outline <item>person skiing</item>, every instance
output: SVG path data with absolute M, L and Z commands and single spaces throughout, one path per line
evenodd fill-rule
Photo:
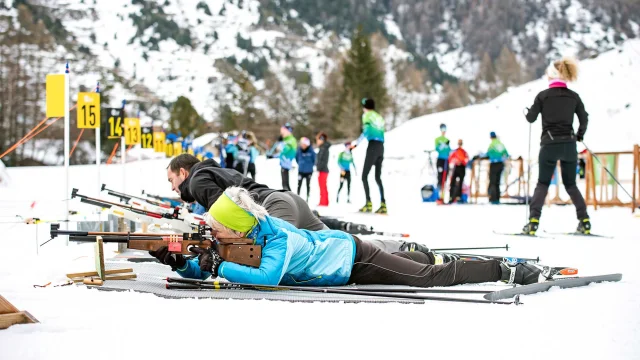
M 489 177 L 489 183 L 488 190 L 489 200 L 491 204 L 500 204 L 500 183 L 501 175 L 504 169 L 504 162 L 508 159 L 509 155 L 504 145 L 498 138 L 495 132 L 490 133 L 491 142 L 486 154 L 490 162 Z
M 466 170 L 466 166 L 469 160 L 469 157 L 466 151 L 462 148 L 463 144 L 462 139 L 458 139 L 458 148 L 454 152 L 450 154 L 448 161 L 454 166 L 451 179 L 450 188 L 450 195 L 449 204 L 460 201 Z
M 280 154 L 279 156 L 281 169 L 282 187 L 284 190 L 291 191 L 289 183 L 289 171 L 291 170 L 296 153 L 297 145 L 297 141 L 292 133 L 293 129 L 290 123 L 287 123 L 280 128 L 280 133 L 282 137 L 282 140 L 278 146 L 280 150 Z
M 445 124 L 441 124 L 440 127 L 441 135 L 435 139 L 435 149 L 438 155 L 436 164 L 437 170 L 438 198 L 436 201 L 437 203 L 442 204 L 444 200 L 444 192 L 445 180 L 447 176 L 449 155 L 451 151 L 449 144 L 449 140 L 445 136 L 447 128 Z
M 351 174 L 350 170 L 352 165 L 355 172 L 356 169 L 351 150 L 351 143 L 347 142 L 345 145 L 345 150 L 339 154 L 338 160 L 338 164 L 340 168 L 341 172 L 340 179 L 340 183 L 336 200 L 338 204 L 341 190 L 343 187 L 345 180 L 347 183 L 347 203 L 351 203 L 350 200 Z
M 309 139 L 303 136 L 300 141 L 300 145 L 296 154 L 296 161 L 298 164 L 298 178 L 297 195 L 300 195 L 300 191 L 304 180 L 306 180 L 306 187 L 307 191 L 306 196 L 307 203 L 309 200 L 311 178 L 313 174 L 316 158 L 316 154 Z
M 372 204 L 369 191 L 368 176 L 372 167 L 375 166 L 375 179 L 379 189 L 381 200 L 380 207 L 374 212 L 378 214 L 387 214 L 387 209 L 383 186 L 381 178 L 382 166 L 384 155 L 384 144 L 385 122 L 384 118 L 375 111 L 375 104 L 374 99 L 364 98 L 360 101 L 363 108 L 362 122 L 363 132 L 358 139 L 351 143 L 353 147 L 357 146 L 360 142 L 366 138 L 369 142 L 362 172 L 362 180 L 366 198 L 366 204 L 358 211 L 363 212 L 372 212 Z
M 459 284 L 501 281 L 526 285 L 544 280 L 544 274 L 539 266 L 522 262 L 514 266 L 495 260 L 471 261 L 457 260 L 457 256 L 436 257 L 433 253 L 411 252 L 386 253 L 369 243 L 342 231 L 332 230 L 312 232 L 298 229 L 286 222 L 271 216 L 266 209 L 255 202 L 247 190 L 239 187 L 230 187 L 220 196 L 204 216 L 206 222 L 215 232 L 218 239 L 246 238 L 254 240 L 254 244 L 263 246 L 260 267 L 255 268 L 223 260 L 214 246 L 209 249 L 193 247 L 192 252 L 199 254 L 197 258 L 187 260 L 182 254 L 170 256 L 171 265 L 181 277 L 200 279 L 221 277 L 233 282 L 266 285 L 340 286 L 353 283 L 362 284 L 404 285 L 421 287 L 450 286 Z
M 329 206 L 329 198 L 327 186 L 327 180 L 329 172 L 328 164 L 329 158 L 329 149 L 331 144 L 328 140 L 327 134 L 323 132 L 319 132 L 316 137 L 316 143 L 318 148 L 317 161 L 316 168 L 318 172 L 318 179 L 320 191 L 320 197 L 319 206 Z
M 577 81 L 578 71 L 578 66 L 575 59 L 566 57 L 552 63 L 546 70 L 546 75 L 549 81 L 549 88 L 537 94 L 531 107 L 527 109 L 526 119 L 530 123 L 536 122 L 538 114 L 542 114 L 542 124 L 541 147 L 539 153 L 539 163 L 538 180 L 530 206 L 530 216 L 529 223 L 523 227 L 523 234 L 535 235 L 538 228 L 542 209 L 557 162 L 560 161 L 562 179 L 566 190 L 575 206 L 578 220 L 577 233 L 590 234 L 591 224 L 584 199 L 576 184 L 576 171 L 578 159 L 577 148 L 577 141 L 582 141 L 586 133 L 588 122 L 588 114 L 580 97 L 577 93 L 567 88 L 567 82 Z M 573 129 L 574 114 L 578 116 L 579 124 L 577 134 Z

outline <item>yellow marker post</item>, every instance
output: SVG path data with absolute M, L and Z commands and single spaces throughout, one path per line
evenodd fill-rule
M 147 126 L 149 127 L 142 127 L 142 132 L 141 147 L 150 149 L 155 147 L 155 145 L 153 139 L 153 131 L 151 126 Z
M 155 132 L 153 133 L 154 147 L 154 151 L 160 153 L 164 153 L 165 151 L 165 133 L 163 132 Z
M 55 117 L 57 118 L 65 116 L 65 78 L 65 74 L 48 74 L 46 77 L 46 117 L 51 118 Z
M 100 128 L 100 93 L 94 93 L 82 92 L 78 93 L 77 110 L 77 128 Z
M 141 143 L 141 135 L 140 118 L 124 118 L 125 138 L 125 145 L 133 145 Z
M 165 147 L 165 153 L 167 157 L 173 157 L 174 155 L 174 147 L 173 143 L 169 140 L 166 140 Z
M 173 155 L 176 156 L 182 154 L 182 143 L 181 141 L 177 141 L 173 143 L 173 147 L 174 147 L 173 151 Z

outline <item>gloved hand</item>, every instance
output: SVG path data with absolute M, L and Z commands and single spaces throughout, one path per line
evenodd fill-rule
M 171 267 L 174 272 L 177 269 L 182 268 L 186 265 L 186 260 L 183 255 L 179 254 L 170 253 L 167 246 L 163 246 L 154 251 L 149 251 L 150 255 L 155 257 L 163 264 L 171 266 Z
M 198 254 L 199 263 L 201 271 L 211 272 L 213 278 L 216 278 L 218 275 L 218 269 L 223 260 L 217 251 L 213 248 L 206 249 L 195 246 L 191 248 L 191 252 Z
M 581 135 L 577 135 L 577 140 L 578 142 L 582 142 L 583 140 L 583 136 Z

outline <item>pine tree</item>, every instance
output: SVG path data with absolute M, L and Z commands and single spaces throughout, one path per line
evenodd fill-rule
M 171 108 L 169 123 L 170 131 L 175 133 L 180 132 L 184 137 L 196 131 L 201 127 L 203 120 L 192 105 L 190 100 L 184 96 L 180 96 Z
M 383 113 L 388 103 L 387 90 L 385 86 L 385 80 L 381 65 L 381 61 L 377 59 L 372 50 L 370 40 L 363 32 L 361 25 L 354 33 L 352 40 L 351 47 L 347 54 L 343 69 L 344 69 L 344 87 L 349 96 L 344 99 L 349 102 L 347 108 L 358 110 L 347 111 L 344 116 L 349 118 L 348 124 L 354 129 L 359 129 L 360 125 L 358 121 L 353 121 L 350 119 L 359 119 L 362 113 L 360 102 L 362 98 L 371 98 L 376 101 L 376 112 Z M 344 129 L 349 133 L 353 129 Z
M 497 76 L 501 83 L 503 90 L 506 90 L 509 86 L 518 85 L 522 82 L 521 68 L 513 52 L 511 52 L 505 45 L 502 49 L 498 58 L 496 59 L 495 66 Z
M 443 97 L 437 107 L 437 111 L 444 111 L 457 108 L 464 106 L 463 100 L 462 100 L 459 92 L 459 88 L 456 84 L 452 84 L 447 81 L 445 81 L 443 85 Z

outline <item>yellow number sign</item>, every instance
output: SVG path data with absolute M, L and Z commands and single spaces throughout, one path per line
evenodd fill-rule
M 165 153 L 167 157 L 172 157 L 174 154 L 174 148 L 173 143 L 169 140 L 167 140 L 165 146 Z
M 153 135 L 154 147 L 154 151 L 157 152 L 161 153 L 165 152 L 165 133 L 163 132 L 154 132 Z
M 100 128 L 100 94 L 98 93 L 80 92 L 82 93 L 78 93 L 77 110 L 77 128 Z
M 109 128 L 108 139 L 117 139 L 121 138 L 124 134 L 123 133 L 123 122 L 122 122 L 124 110 L 115 108 L 105 109 L 107 113 L 107 120 L 109 124 Z
M 133 145 L 141 143 L 141 135 L 140 118 L 124 118 L 125 144 L 128 145 Z
M 142 148 L 150 148 L 148 149 L 154 148 L 153 137 L 153 130 L 151 126 L 147 127 L 143 127 L 141 128 L 142 132 L 141 139 L 141 144 Z
M 65 74 L 48 74 L 46 77 L 46 115 L 48 118 L 65 116 L 64 106 L 65 86 Z
M 178 141 L 173 143 L 174 150 L 173 151 L 173 155 L 176 156 L 182 154 L 182 145 L 181 141 Z

